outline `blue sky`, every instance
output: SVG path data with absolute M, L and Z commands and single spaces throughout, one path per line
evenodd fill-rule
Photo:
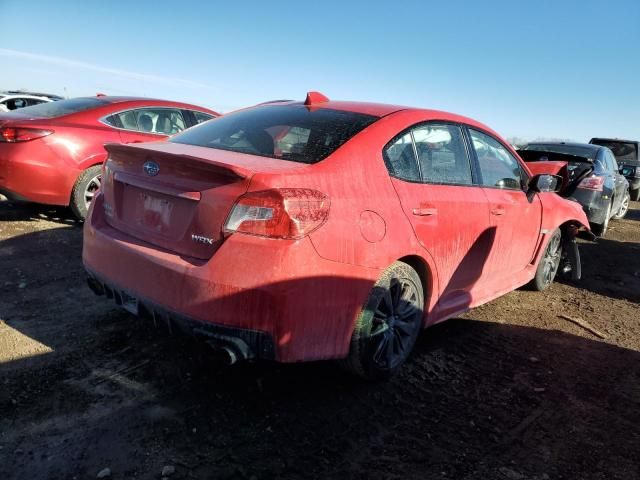
M 303 99 L 307 90 L 318 90 L 335 99 L 373 101 L 448 110 L 482 120 L 504 136 L 569 138 L 586 142 L 591 136 L 640 137 L 640 1 L 616 1 L 419 1 L 411 2 L 301 1 L 282 2 L 96 1 L 25 2 L 21 0 L 0 0 L 0 89 L 27 88 L 72 96 L 96 94 L 140 95 L 187 101 L 226 111 L 262 101 L 282 98 Z

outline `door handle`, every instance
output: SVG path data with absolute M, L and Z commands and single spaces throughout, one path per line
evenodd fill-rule
M 144 143 L 140 140 L 133 140 L 129 142 L 125 142 L 129 144 L 134 143 Z
M 507 211 L 503 208 L 495 208 L 491 210 L 491 214 L 497 216 L 501 216 L 505 214 L 506 212 Z
M 413 215 L 420 216 L 430 216 L 437 215 L 438 211 L 437 208 L 414 208 L 412 211 Z

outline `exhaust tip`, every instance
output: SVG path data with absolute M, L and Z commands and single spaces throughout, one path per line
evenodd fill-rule
M 87 283 L 89 287 L 94 293 L 95 294 L 99 296 L 104 295 L 105 292 L 103 287 L 102 284 L 97 281 L 93 278 L 91 277 L 87 277 Z
M 229 366 L 233 365 L 238 362 L 238 357 L 234 351 L 228 347 L 224 346 L 220 348 L 220 352 L 222 356 L 222 360 L 225 365 Z

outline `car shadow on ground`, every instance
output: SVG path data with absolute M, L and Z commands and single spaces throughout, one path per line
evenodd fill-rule
M 62 224 L 73 225 L 79 225 L 81 224 L 74 215 L 70 208 L 66 207 L 28 203 L 15 203 L 4 200 L 0 197 L 0 222 L 30 221 L 45 220 Z
M 23 478 L 91 478 L 108 466 L 116 477 L 157 478 L 164 464 L 176 466 L 175 478 L 515 478 L 635 478 L 639 475 L 636 455 L 639 448 L 640 352 L 556 331 L 471 320 L 454 320 L 428 329 L 422 335 L 408 364 L 389 383 L 366 383 L 345 374 L 334 361 L 281 366 L 267 362 L 224 367 L 202 341 L 175 336 L 113 308 L 109 302 L 94 297 L 86 287 L 80 258 L 81 230 L 61 227 L 0 241 L 0 258 L 5 276 L 0 283 L 0 316 L 8 327 L 50 348 L 52 352 L 10 360 L 0 364 L 0 476 Z
M 578 287 L 595 293 L 613 298 L 624 299 L 634 302 L 640 303 L 640 242 L 625 242 L 613 240 L 606 238 L 600 238 L 595 242 L 585 242 L 580 244 L 580 253 L 582 261 L 583 271 L 582 279 L 574 285 Z

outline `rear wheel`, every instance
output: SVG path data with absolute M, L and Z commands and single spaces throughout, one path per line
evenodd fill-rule
M 542 291 L 548 288 L 553 282 L 556 276 L 562 257 L 562 238 L 560 230 L 555 230 L 552 235 L 548 243 L 542 258 L 538 265 L 535 276 L 528 285 L 531 290 Z
M 352 336 L 349 354 L 344 363 L 345 367 L 353 373 L 369 380 L 380 380 L 388 378 L 394 374 L 409 357 L 422 327 L 424 300 L 422 282 L 414 269 L 402 262 L 395 262 L 383 274 L 374 286 L 366 304 L 360 313 Z
M 84 171 L 78 178 L 74 186 L 72 191 L 70 207 L 76 216 L 82 220 L 86 217 L 89 206 L 93 198 L 100 188 L 101 180 L 101 165 L 95 165 Z
M 627 190 L 624 194 L 622 202 L 617 212 L 614 216 L 615 219 L 620 219 L 624 218 L 627 213 L 629 208 L 630 196 L 628 191 Z
M 640 188 L 637 189 L 631 190 L 630 191 L 630 200 L 635 201 L 636 201 L 640 200 Z
M 596 236 L 600 237 L 604 237 L 608 229 L 609 222 L 611 217 L 612 203 L 610 202 L 607 207 L 603 223 L 601 224 L 591 224 L 592 231 Z

